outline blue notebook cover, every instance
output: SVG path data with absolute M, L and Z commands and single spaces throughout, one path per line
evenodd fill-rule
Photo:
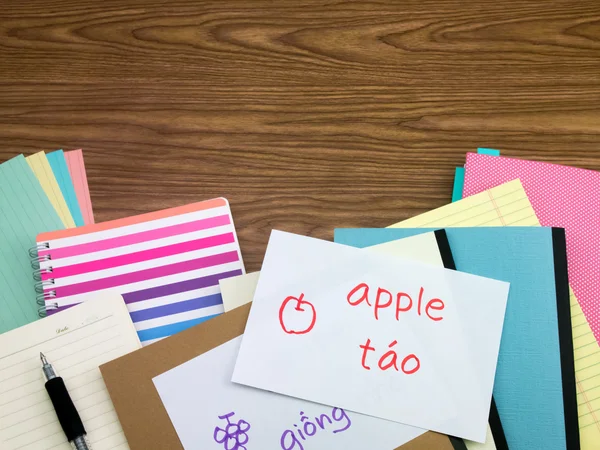
M 507 227 L 495 228 L 480 227 L 476 228 L 446 228 L 447 236 L 457 269 L 465 272 L 511 282 L 493 393 L 508 445 L 513 450 L 543 449 L 548 450 L 579 449 L 579 437 L 575 380 L 564 230 L 538 227 Z M 366 247 L 426 232 L 431 229 L 412 229 L 389 228 L 385 229 L 335 229 L 335 242 L 358 247 Z

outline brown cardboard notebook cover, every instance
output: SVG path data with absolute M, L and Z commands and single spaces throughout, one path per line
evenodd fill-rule
M 232 311 L 103 365 L 100 369 L 131 449 L 136 450 L 148 450 L 183 449 L 179 439 L 152 381 L 154 377 L 243 334 L 251 305 L 244 305 Z M 454 450 L 449 438 L 438 433 L 428 432 L 400 447 L 403 450 Z

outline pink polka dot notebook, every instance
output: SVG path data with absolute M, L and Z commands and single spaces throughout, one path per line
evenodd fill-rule
M 571 286 L 594 333 L 597 342 L 600 342 L 600 172 L 553 164 L 480 154 L 468 153 L 466 158 L 463 196 L 469 196 L 514 179 L 519 178 L 542 226 L 563 227 L 566 232 L 569 280 Z

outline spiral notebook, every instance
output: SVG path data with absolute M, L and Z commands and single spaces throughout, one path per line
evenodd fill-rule
M 142 344 L 146 345 L 209 319 L 224 312 L 219 285 L 220 279 L 245 273 L 239 246 L 228 202 L 223 197 L 170 209 L 82 227 L 39 234 L 37 241 L 37 254 L 32 255 L 34 259 L 37 299 L 43 313 L 52 314 L 86 300 L 93 293 L 114 292 L 123 296 Z

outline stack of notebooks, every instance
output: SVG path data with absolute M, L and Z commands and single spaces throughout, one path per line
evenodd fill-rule
M 20 155 L 0 165 L 0 261 L 0 334 L 38 319 L 40 313 L 45 315 L 45 308 L 39 308 L 32 293 L 32 271 L 29 253 L 31 248 L 35 245 L 35 237 L 44 231 L 66 229 L 95 223 L 93 216 L 82 151 L 78 150 L 64 152 L 60 150 L 46 154 L 42 152 L 26 157 Z
M 591 450 L 600 448 L 600 305 L 594 292 L 600 276 L 600 172 L 503 157 L 496 150 L 484 149 L 467 154 L 465 166 L 457 168 L 452 203 L 385 228 L 335 229 L 333 242 L 273 230 L 260 273 L 246 274 L 228 201 L 220 198 L 94 225 L 81 152 L 56 152 L 16 158 L 0 166 L 1 211 L 10 221 L 1 223 L 0 272 L 2 283 L 0 353 L 0 447 L 10 449 L 69 448 L 39 374 L 39 352 L 43 351 L 61 372 L 95 449 L 214 449 L 237 450 L 384 449 L 500 450 L 507 449 Z

